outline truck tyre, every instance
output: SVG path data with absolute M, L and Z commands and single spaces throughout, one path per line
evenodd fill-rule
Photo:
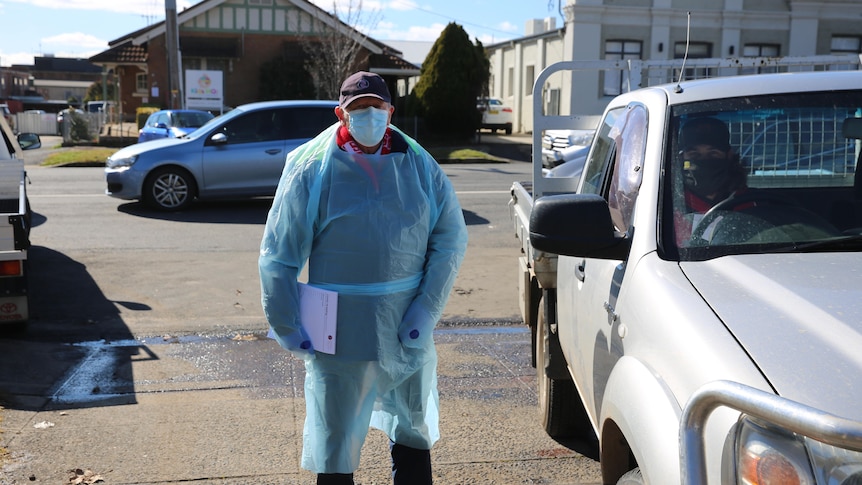
M 639 468 L 636 468 L 626 473 L 617 481 L 617 485 L 644 485 L 645 481 Z
M 549 378 L 546 369 L 549 360 L 550 339 L 557 337 L 550 333 L 543 309 L 545 302 L 540 302 L 535 337 L 538 400 L 540 413 L 544 430 L 551 438 L 572 438 L 580 436 L 579 428 L 586 416 L 572 380 Z
M 177 211 L 187 208 L 195 198 L 196 190 L 196 184 L 193 177 L 186 170 L 175 167 L 165 167 L 155 170 L 148 176 L 144 184 L 143 193 L 143 199 L 146 204 L 155 209 L 163 211 Z

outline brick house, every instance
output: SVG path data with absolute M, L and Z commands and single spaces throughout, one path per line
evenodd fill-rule
M 217 70 L 223 73 L 224 104 L 230 107 L 260 100 L 260 67 L 268 62 L 280 58 L 302 62 L 306 55 L 301 42 L 318 40 L 334 28 L 343 31 L 360 45 L 355 68 L 378 73 L 386 79 L 395 98 L 406 95 L 406 79 L 419 74 L 419 68 L 403 59 L 400 51 L 363 35 L 307 1 L 299 0 L 205 0 L 176 14 L 183 73 L 188 69 Z M 136 109 L 144 105 L 165 108 L 178 108 L 176 96 L 171 100 L 165 22 L 161 22 L 109 42 L 109 49 L 90 58 L 91 63 L 101 66 L 109 81 L 119 83 L 120 110 L 125 120 L 132 120 Z

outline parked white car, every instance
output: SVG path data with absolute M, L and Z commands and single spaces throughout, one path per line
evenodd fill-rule
M 512 125 L 513 115 L 512 108 L 508 106 L 501 100 L 497 98 L 482 98 L 477 101 L 477 108 L 482 114 L 482 119 L 481 128 L 490 129 L 493 133 L 498 130 L 502 130 L 507 134 L 511 134 L 513 129 L 513 123 Z

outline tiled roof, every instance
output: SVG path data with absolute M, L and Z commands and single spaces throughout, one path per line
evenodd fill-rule
M 89 58 L 92 63 L 120 63 L 124 64 L 137 63 L 147 63 L 147 50 L 145 45 L 133 45 L 130 39 L 127 42 L 113 46 L 109 49 Z

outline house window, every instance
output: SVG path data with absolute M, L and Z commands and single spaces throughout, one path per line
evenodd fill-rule
M 273 0 L 248 0 L 248 4 L 250 5 L 259 6 L 272 6 L 273 4 Z
M 775 44 L 747 44 L 743 46 L 742 57 L 779 57 L 780 46 Z M 758 68 L 752 67 L 748 67 L 741 69 L 740 74 L 752 74 L 763 73 L 778 72 L 777 67 L 762 67 Z
M 609 40 L 605 42 L 605 60 L 612 60 L 639 59 L 642 57 L 642 42 L 634 40 Z M 608 70 L 604 72 L 603 93 L 604 96 L 615 96 L 620 94 L 629 90 L 630 88 L 627 84 L 627 77 L 622 70 Z
M 507 85 L 506 89 L 507 95 L 510 97 L 514 95 L 514 67 L 508 68 Z
M 831 42 L 831 54 L 835 55 L 862 54 L 862 37 L 856 36 L 833 36 Z M 828 67 L 831 70 L 853 70 L 858 69 L 858 66 L 854 65 L 836 65 Z
M 525 73 L 524 92 L 524 96 L 531 96 L 533 91 L 533 87 L 535 79 L 535 66 L 531 65 L 526 66 Z
M 712 57 L 712 44 L 703 42 L 692 42 L 688 44 L 687 59 L 708 58 Z M 711 68 L 686 68 L 684 79 L 688 80 L 693 79 L 706 78 L 711 77 Z M 686 42 L 677 42 L 674 46 L 674 59 L 681 59 L 686 57 Z M 679 79 L 679 71 L 674 72 L 674 79 Z
M 182 61 L 183 65 L 183 70 L 198 70 L 202 69 L 202 58 L 184 57 Z
M 137 73 L 136 76 L 136 91 L 146 93 L 148 88 L 147 83 L 148 77 L 146 73 Z

